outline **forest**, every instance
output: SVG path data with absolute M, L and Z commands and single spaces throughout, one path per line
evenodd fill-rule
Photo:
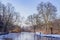
M 42 2 L 37 5 L 36 9 L 37 8 L 37 13 L 34 13 L 33 15 L 30 15 L 27 18 L 24 23 L 27 25 L 30 25 L 28 28 L 24 29 L 24 28 L 21 28 L 21 24 L 23 21 L 22 17 L 21 17 L 21 15 L 19 15 L 19 12 L 16 12 L 16 11 L 14 7 L 12 4 L 8 3 L 6 5 L 1 2 L 0 2 L 0 32 L 7 32 L 8 34 L 9 32 L 22 32 L 22 31 L 28 31 L 28 32 L 41 32 L 46 34 L 60 34 L 60 17 L 57 17 L 57 15 L 58 13 L 57 13 L 57 8 L 51 3 L 50 2 L 46 2 L 46 3 Z M 20 14 L 21 14 L 21 13 Z

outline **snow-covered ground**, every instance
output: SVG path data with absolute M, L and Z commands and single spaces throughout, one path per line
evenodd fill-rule
M 14 40 L 34 40 L 34 35 L 35 33 L 35 40 L 37 40 L 37 36 L 40 36 L 48 38 L 49 36 L 51 38 L 56 37 L 60 38 L 60 35 L 56 34 L 43 34 L 38 32 L 34 33 L 29 32 L 24 32 L 20 33 L 11 33 L 4 35 L 0 35 L 0 40 L 3 38 L 12 38 Z
M 46 37 L 59 37 L 60 39 L 60 35 L 56 34 L 47 34 Z
M 39 36 L 46 36 L 48 34 L 44 34 L 40 32 L 36 32 L 35 34 Z
M 60 35 L 58 34 L 45 34 L 38 32 L 36 32 L 36 35 L 38 35 L 46 37 L 59 37 L 60 39 Z

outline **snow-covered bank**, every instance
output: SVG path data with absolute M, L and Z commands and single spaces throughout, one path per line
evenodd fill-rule
M 45 36 L 47 35 L 40 32 L 36 32 L 35 34 L 39 36 Z
M 45 38 L 54 38 L 52 37 L 58 38 L 56 37 L 60 38 L 60 35 L 56 34 L 45 34 L 37 32 L 36 33 L 28 32 L 23 32 L 19 33 L 10 33 L 5 35 L 1 35 L 0 38 L 0 39 L 5 38 L 12 38 L 14 40 L 34 40 L 34 34 L 36 39 L 37 40 L 38 37 L 39 39 L 39 35 L 40 36 L 44 37 L 42 38 L 43 40 L 45 36 Z
M 56 34 L 46 34 L 45 37 L 59 37 L 60 39 L 60 35 Z
M 60 35 L 58 34 L 45 34 L 38 32 L 34 33 L 39 36 L 48 37 L 59 37 L 60 39 Z

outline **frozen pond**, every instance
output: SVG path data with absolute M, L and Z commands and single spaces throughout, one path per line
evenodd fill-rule
M 1 35 L 0 38 L 0 40 L 4 40 L 4 38 L 11 38 L 13 40 L 60 40 L 60 38 L 58 37 L 42 37 L 30 32 L 22 32 L 20 33 L 10 33 L 5 35 Z

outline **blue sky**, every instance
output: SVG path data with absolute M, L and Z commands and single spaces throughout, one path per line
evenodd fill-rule
M 41 2 L 45 2 L 49 1 L 50 2 L 54 5 L 56 6 L 58 11 L 57 12 L 59 17 L 60 13 L 59 10 L 60 12 L 60 0 L 0 0 L 2 2 L 5 4 L 8 2 L 10 3 L 15 7 L 16 11 L 20 13 L 20 15 L 26 17 L 34 13 L 38 13 L 37 12 L 36 8 L 37 10 L 37 5 Z

